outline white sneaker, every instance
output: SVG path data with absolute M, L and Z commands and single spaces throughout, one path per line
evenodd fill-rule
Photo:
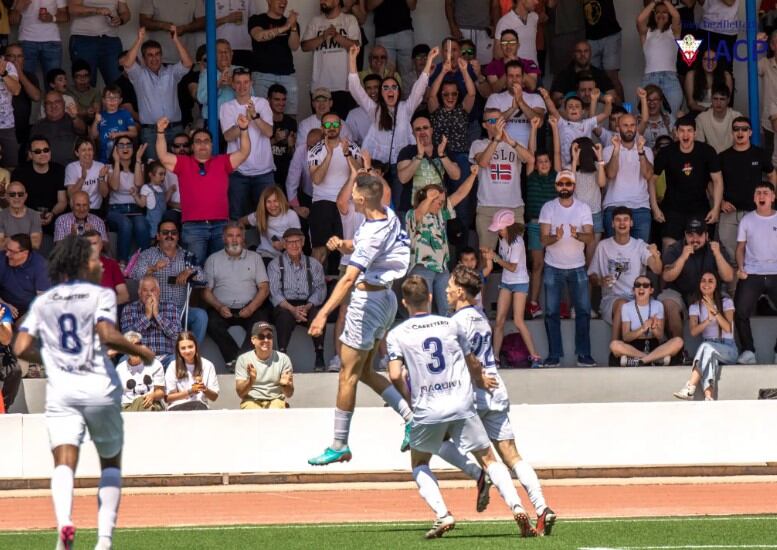
M 334 355 L 330 360 L 327 366 L 327 372 L 331 372 L 335 373 L 340 371 L 341 365 L 340 359 L 338 355 Z
M 449 512 L 446 516 L 436 519 L 432 527 L 425 535 L 426 539 L 440 538 L 445 532 L 452 530 L 455 526 L 455 519 Z
M 756 364 L 756 358 L 754 352 L 748 350 L 744 350 L 739 356 L 737 360 L 737 364 Z
M 678 391 L 673 393 L 673 397 L 683 400 L 693 400 L 696 389 L 696 387 L 686 383 L 686 384 L 682 389 Z

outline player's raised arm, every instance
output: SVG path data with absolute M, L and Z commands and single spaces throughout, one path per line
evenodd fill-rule
M 39 350 L 35 344 L 35 339 L 32 335 L 25 331 L 20 331 L 18 334 L 13 346 L 13 352 L 15 356 L 31 363 L 39 364 L 43 363 Z
M 148 348 L 142 345 L 134 344 L 125 338 L 116 328 L 114 324 L 103 319 L 96 324 L 96 330 L 103 344 L 115 350 L 128 355 L 133 355 L 140 356 L 146 365 L 150 365 L 154 360 L 154 353 Z

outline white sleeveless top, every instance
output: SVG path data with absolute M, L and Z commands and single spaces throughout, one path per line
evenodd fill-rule
M 648 30 L 643 48 L 645 60 L 645 74 L 660 72 L 676 72 L 676 61 L 678 48 L 671 26 L 664 31 L 657 30 Z

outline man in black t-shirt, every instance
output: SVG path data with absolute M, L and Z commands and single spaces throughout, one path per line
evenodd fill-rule
M 654 167 L 654 174 L 666 173 L 666 191 L 660 207 L 655 214 L 656 221 L 663 222 L 663 244 L 665 249 L 683 236 L 683 228 L 690 217 L 702 218 L 708 224 L 715 224 L 719 218 L 723 193 L 723 183 L 718 156 L 711 146 L 694 140 L 696 129 L 694 120 L 685 116 L 675 123 L 678 141 L 662 149 L 655 158 Z M 711 181 L 712 208 L 708 194 Z
M 619 73 L 621 62 L 622 41 L 621 36 L 621 27 L 618 23 L 613 0 L 583 0 L 583 9 L 585 18 L 586 36 L 592 51 L 591 59 L 593 64 L 604 69 L 614 85 L 617 96 L 622 99 L 624 95 L 623 88 L 619 78 Z
M 740 221 L 744 215 L 756 208 L 753 199 L 756 185 L 762 181 L 765 174 L 772 185 L 777 187 L 777 178 L 771 159 L 771 153 L 751 143 L 752 130 L 749 118 L 741 116 L 732 121 L 733 146 L 719 154 L 724 190 L 718 229 L 718 238 L 730 257 L 734 258 L 737 241 L 737 232 Z
M 268 91 L 268 99 L 273 117 L 273 134 L 271 138 L 272 149 L 275 166 L 275 181 L 281 183 L 281 188 L 285 190 L 284 184 L 287 178 L 289 167 L 295 148 L 297 136 L 297 123 L 295 119 L 284 113 L 287 101 L 287 90 L 281 84 L 273 84 Z

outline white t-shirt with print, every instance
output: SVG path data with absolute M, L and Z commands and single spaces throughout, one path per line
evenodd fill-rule
M 588 271 L 588 275 L 596 275 L 602 280 L 609 275 L 616 277 L 614 285 L 610 287 L 602 284 L 602 295 L 614 294 L 620 296 L 633 294 L 633 285 L 637 277 L 645 273 L 645 266 L 650 256 L 647 244 L 640 239 L 630 237 L 628 243 L 621 245 L 612 237 L 601 240 L 596 248 Z
M 480 169 L 478 173 L 478 179 L 477 202 L 478 206 L 489 206 L 505 208 L 516 208 L 524 205 L 521 193 L 521 184 L 520 179 L 522 163 L 516 150 L 504 142 L 500 142 L 496 148 L 487 169 Z M 491 142 L 487 139 L 481 139 L 473 142 L 469 152 L 469 160 L 472 165 L 476 163 L 475 156 L 485 150 Z
M 310 90 L 323 87 L 333 91 L 346 91 L 348 74 L 348 51 L 333 39 L 326 39 L 313 53 L 313 71 L 310 86 Z M 338 33 L 353 41 L 360 42 L 361 38 L 361 33 L 357 19 L 351 14 L 342 13 L 333 19 L 329 19 L 322 15 L 318 15 L 312 18 L 305 29 L 302 40 L 307 41 L 323 34 L 329 26 L 334 26 Z
M 86 178 L 81 189 L 89 195 L 89 209 L 94 210 L 98 209 L 102 206 L 103 198 L 99 191 L 99 176 L 104 164 L 95 160 L 87 171 Z M 65 187 L 74 185 L 81 176 L 82 170 L 81 165 L 79 161 L 75 161 L 68 164 L 65 169 L 65 174 L 64 183 Z
M 320 184 L 313 184 L 313 202 L 324 200 L 335 202 L 342 187 L 348 180 L 350 176 L 350 167 L 347 159 L 343 153 L 342 147 L 338 144 L 333 150 L 331 159 L 325 176 Z M 327 155 L 327 150 L 324 139 L 310 149 L 307 156 L 309 167 L 317 166 L 323 163 Z M 360 148 L 355 144 L 350 142 L 349 147 L 350 154 L 357 158 L 360 157 Z

